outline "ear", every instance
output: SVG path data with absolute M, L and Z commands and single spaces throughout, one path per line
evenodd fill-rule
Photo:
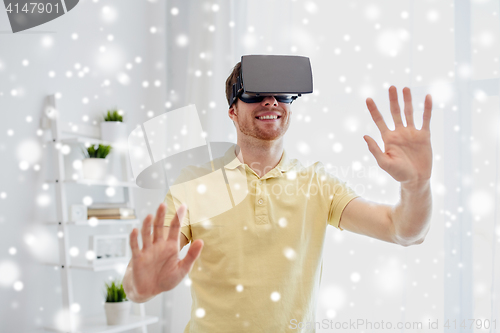
M 237 116 L 236 109 L 235 104 L 236 106 L 235 102 L 228 110 L 228 114 L 230 118 L 231 118 L 234 122 L 233 117 Z

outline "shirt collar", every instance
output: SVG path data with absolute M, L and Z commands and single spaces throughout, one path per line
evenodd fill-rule
M 239 166 L 244 164 L 236 157 L 235 148 L 236 146 L 232 145 L 226 152 L 224 156 L 224 160 L 225 168 L 230 170 L 235 169 Z M 275 168 L 282 172 L 282 173 L 287 171 L 291 169 L 295 164 L 293 160 L 291 161 L 289 160 L 287 155 L 285 149 L 284 149 L 280 160 L 278 164 Z

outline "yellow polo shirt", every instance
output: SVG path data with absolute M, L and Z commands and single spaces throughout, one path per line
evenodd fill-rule
M 316 297 L 321 281 L 323 244 L 328 223 L 341 230 L 339 226 L 340 217 L 345 206 L 358 195 L 345 183 L 327 172 L 321 162 L 305 167 L 296 159 L 288 160 L 285 150 L 278 165 L 260 178 L 248 165 L 242 164 L 236 156 L 233 145 L 221 158 L 215 159 L 210 166 L 185 168 L 166 196 L 167 212 L 164 225 L 168 227 L 180 203 L 186 203 L 188 209 L 181 225 L 181 232 L 191 241 L 202 238 L 204 246 L 190 273 L 192 302 L 191 318 L 183 332 L 207 333 L 265 332 L 297 332 L 292 323 L 315 321 Z

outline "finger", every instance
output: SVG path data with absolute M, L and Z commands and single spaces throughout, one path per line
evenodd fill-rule
M 141 230 L 142 239 L 143 243 L 143 250 L 145 250 L 151 246 L 151 225 L 152 215 L 148 214 L 146 218 L 144 219 L 143 224 Z
M 184 275 L 190 272 L 194 263 L 194 262 L 199 256 L 204 245 L 203 240 L 199 239 L 198 239 L 192 243 L 185 257 L 179 263 L 179 267 L 183 273 L 183 275 Z
M 363 136 L 368 145 L 369 151 L 373 154 L 379 165 L 381 164 L 384 158 L 384 154 L 374 139 L 367 135 Z
M 155 243 L 159 241 L 159 240 L 163 240 L 164 221 L 165 213 L 165 207 L 166 207 L 164 203 L 161 203 L 158 208 L 157 211 L 154 221 L 153 228 L 153 243 Z
M 378 110 L 372 98 L 367 98 L 366 103 L 369 110 L 371 114 L 372 118 L 382 134 L 387 131 L 389 131 L 389 130 L 381 114 Z
M 410 88 L 406 87 L 404 89 L 403 87 L 404 106 L 404 110 L 407 126 L 408 127 L 415 127 L 414 122 L 412 100 Z
M 428 94 L 425 99 L 424 108 L 423 121 L 422 130 L 425 130 L 430 131 L 430 123 L 432 107 L 432 98 L 430 94 Z
M 169 232 L 168 236 L 167 241 L 173 242 L 177 242 L 177 248 L 179 248 L 179 245 L 180 227 L 185 214 L 186 208 L 187 207 L 183 204 L 177 209 L 176 214 L 173 218 L 170 224 Z
M 140 251 L 139 249 L 137 237 L 138 235 L 138 231 L 136 232 L 137 229 L 135 227 L 130 234 L 130 236 L 129 241 L 132 253 L 132 258 L 134 258 L 138 256 Z
M 401 116 L 401 112 L 398 101 L 397 90 L 395 86 L 391 86 L 389 89 L 389 96 L 391 113 L 396 127 L 404 126 Z

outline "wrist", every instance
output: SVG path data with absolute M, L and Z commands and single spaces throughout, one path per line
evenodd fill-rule
M 413 192 L 416 192 L 428 190 L 430 187 L 430 179 L 422 179 L 424 180 L 419 180 L 400 182 L 402 190 L 409 190 Z

